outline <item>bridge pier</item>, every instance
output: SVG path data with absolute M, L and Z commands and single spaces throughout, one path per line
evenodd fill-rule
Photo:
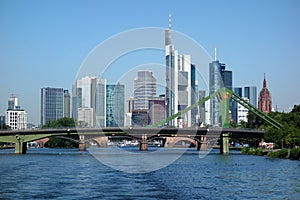
M 15 154 L 26 154 L 27 148 L 27 142 L 24 142 L 20 141 L 16 143 L 15 144 Z
M 148 136 L 144 135 L 143 134 L 142 139 L 140 143 L 140 151 L 148 151 L 148 144 L 147 137 Z
M 229 133 L 222 133 L 221 136 L 220 152 L 222 154 L 229 154 L 229 145 L 228 147 L 229 143 Z
M 78 150 L 81 151 L 86 151 L 86 146 L 84 138 L 84 135 L 79 135 L 79 143 Z
M 197 143 L 197 150 L 200 151 L 207 151 L 207 145 L 206 136 L 201 136 L 201 138 L 200 143 L 198 140 Z

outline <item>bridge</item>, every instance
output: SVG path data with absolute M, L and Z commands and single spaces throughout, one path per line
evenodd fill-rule
M 220 148 L 220 153 L 225 154 L 229 154 L 229 137 L 242 138 L 263 138 L 264 130 L 254 130 L 231 128 L 229 126 L 229 99 L 231 98 L 273 126 L 280 129 L 283 126 L 267 115 L 260 111 L 254 106 L 250 104 L 227 88 L 223 88 L 192 105 L 168 118 L 151 126 L 138 128 L 122 128 L 118 127 L 114 128 L 75 128 L 53 129 L 21 130 L 12 130 L 0 131 L 0 142 L 15 143 L 15 153 L 20 154 L 26 153 L 27 146 L 27 142 L 33 141 L 49 137 L 58 136 L 65 136 L 70 137 L 75 135 L 79 135 L 79 150 L 85 150 L 85 141 L 88 139 L 92 139 L 100 144 L 101 143 L 105 143 L 108 137 L 115 138 L 130 138 L 138 140 L 140 144 L 140 150 L 144 151 L 148 149 L 148 141 L 155 139 L 164 140 L 166 145 L 167 143 L 173 141 L 177 141 L 173 138 L 184 138 L 193 140 L 196 144 L 197 150 L 205 150 L 207 146 L 207 138 L 212 137 L 221 139 Z M 220 114 L 222 123 L 222 127 L 204 128 L 177 128 L 161 127 L 166 123 L 180 116 L 212 98 L 217 98 L 220 103 Z

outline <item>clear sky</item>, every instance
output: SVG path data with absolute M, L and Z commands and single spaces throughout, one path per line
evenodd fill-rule
M 17 0 L 0 0 L 0 111 L 0 115 L 4 115 L 7 107 L 7 100 L 10 94 L 15 94 L 19 99 L 19 104 L 28 112 L 28 122 L 38 124 L 40 120 L 40 87 L 62 87 L 70 90 L 82 63 L 92 49 L 111 36 L 130 29 L 145 27 L 155 27 L 168 28 L 168 14 L 172 13 L 172 28 L 189 36 L 200 44 L 213 56 L 213 47 L 216 43 L 218 50 L 218 59 L 234 72 L 234 86 L 257 86 L 259 92 L 262 86 L 264 72 L 267 77 L 267 85 L 272 95 L 273 106 L 277 105 L 279 109 L 287 111 L 295 104 L 300 104 L 300 69 L 298 62 L 300 55 L 300 1 L 296 0 L 208 0 L 170 1 L 152 0 L 147 1 L 133 0 L 117 0 L 102 1 L 80 0 L 29 0 L 25 1 Z

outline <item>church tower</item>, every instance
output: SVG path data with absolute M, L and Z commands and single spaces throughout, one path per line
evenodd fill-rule
M 272 101 L 270 93 L 268 89 L 267 90 L 266 81 L 266 77 L 264 73 L 263 89 L 262 87 L 262 90 L 260 92 L 258 102 L 258 109 L 262 111 L 263 112 L 269 114 L 267 113 L 271 112 L 272 108 Z

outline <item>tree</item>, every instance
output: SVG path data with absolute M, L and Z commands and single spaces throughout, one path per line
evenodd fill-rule
M 63 138 L 51 137 L 47 143 L 45 145 L 46 147 L 55 148 L 63 148 L 61 147 L 68 148 L 77 148 L 78 146 L 78 142 L 73 141 L 75 140 L 69 139 Z M 72 118 L 65 118 L 67 117 L 56 120 L 48 120 L 44 126 L 42 127 L 45 128 L 70 128 L 75 127 L 75 120 Z M 74 138 L 73 139 L 77 140 L 79 139 L 78 136 L 74 136 Z

